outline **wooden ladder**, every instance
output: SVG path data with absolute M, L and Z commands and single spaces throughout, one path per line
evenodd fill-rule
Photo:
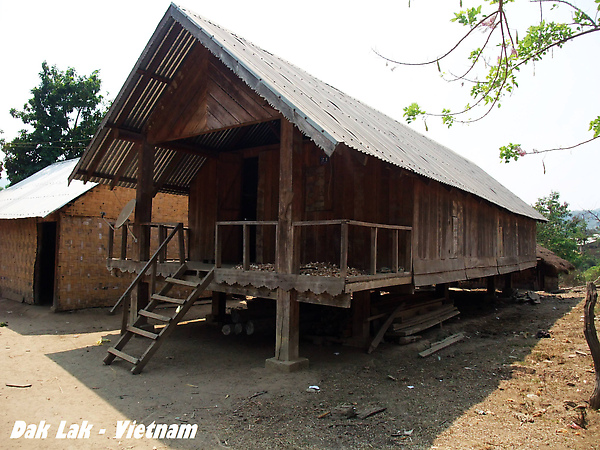
M 140 310 L 136 319 L 133 324 L 128 326 L 115 346 L 108 349 L 108 354 L 103 361 L 109 366 L 117 356 L 133 364 L 132 373 L 139 374 L 166 338 L 173 332 L 177 325 L 214 278 L 214 268 L 210 270 L 202 280 L 194 281 L 189 281 L 183 278 L 187 269 L 186 263 L 182 265 L 172 277 L 166 278 L 164 287 L 157 293 L 151 296 L 151 300 L 145 308 Z M 135 334 L 151 341 L 148 347 L 138 359 L 122 351 L 125 346 Z M 170 316 L 156 313 L 153 311 L 162 301 L 178 305 L 174 315 Z M 158 333 L 145 330 L 139 327 L 149 318 L 157 320 L 166 324 Z M 166 295 L 176 285 L 192 289 L 191 293 L 184 299 L 170 297 Z

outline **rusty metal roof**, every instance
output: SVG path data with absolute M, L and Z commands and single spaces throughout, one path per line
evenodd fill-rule
M 126 158 L 133 145 L 120 140 L 110 128 L 110 124 L 120 123 L 122 128 L 138 132 L 142 131 L 158 100 L 194 43 L 198 42 L 205 47 L 250 87 L 330 156 L 341 144 L 422 176 L 475 195 L 512 212 L 542 221 L 544 217 L 476 165 L 453 151 L 309 74 L 290 63 L 188 10 L 172 3 L 111 108 L 98 132 L 70 178 L 104 182 L 118 178 L 117 184 L 129 187 L 135 186 L 136 175 L 135 158 Z M 162 159 L 155 167 L 154 180 L 160 184 L 160 190 L 175 193 L 188 191 L 190 183 L 204 161 L 203 156 L 188 154 L 178 163 L 181 170 L 173 170 L 160 179 L 160 175 L 176 156 L 178 151 L 161 149 Z M 225 147 L 230 129 L 196 137 L 189 142 L 203 142 L 218 150 Z M 256 130 L 248 135 L 266 135 L 263 124 L 252 125 Z M 109 139 L 108 149 L 103 156 L 98 152 L 105 139 Z M 128 166 L 122 167 L 125 160 Z
M 74 181 L 69 184 L 68 178 L 79 159 L 73 159 L 52 164 L 31 176 L 8 188 L 0 191 L 0 219 L 7 219 L 45 217 L 56 211 L 96 186 L 96 183 L 84 183 L 80 181 Z

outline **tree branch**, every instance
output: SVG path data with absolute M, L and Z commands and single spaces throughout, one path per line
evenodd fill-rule
M 535 154 L 546 153 L 556 151 L 561 151 L 573 149 L 585 144 L 586 144 L 599 138 L 600 138 L 600 136 L 597 136 L 592 138 L 574 145 L 567 147 L 560 147 L 551 149 L 539 150 L 535 150 L 535 149 L 530 152 L 525 152 L 525 154 Z
M 480 21 L 465 34 L 451 49 L 441 56 L 429 61 L 417 63 L 409 63 L 397 61 L 390 58 L 384 56 L 374 49 L 372 49 L 375 54 L 385 60 L 391 63 L 399 65 L 412 66 L 421 66 L 433 64 L 439 62 L 456 50 L 460 45 L 460 44 L 466 40 L 466 38 L 488 19 L 498 13 L 496 10 L 495 12 L 487 16 Z

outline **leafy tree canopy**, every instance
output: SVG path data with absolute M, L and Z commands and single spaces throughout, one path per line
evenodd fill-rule
M 516 30 L 509 21 L 509 12 L 518 14 L 518 10 L 510 10 L 515 0 L 483 0 L 482 4 L 456 12 L 451 20 L 468 28 L 461 39 L 440 56 L 429 61 L 410 63 L 391 59 L 381 55 L 386 60 L 395 64 L 413 66 L 435 64 L 446 81 L 459 81 L 461 85 L 469 85 L 471 101 L 456 112 L 444 107 L 438 114 L 424 111 L 417 102 L 404 108 L 404 116 L 409 123 L 421 116 L 424 120 L 429 116 L 439 117 L 449 128 L 456 122 L 468 123 L 477 121 L 488 115 L 494 107 L 500 107 L 502 98 L 518 88 L 517 75 L 523 66 L 543 59 L 553 50 L 577 38 L 600 31 L 600 0 L 572 0 L 527 0 L 540 5 L 540 23 L 533 24 L 525 30 Z M 573 148 L 600 137 L 600 116 L 590 119 L 589 128 L 591 136 L 575 145 L 553 149 L 527 151 L 518 144 L 510 143 L 500 148 L 500 157 L 505 163 L 531 153 L 536 153 Z M 474 40 L 478 41 L 467 53 L 467 69 L 458 73 L 443 72 L 441 67 L 449 56 L 467 45 L 471 45 Z M 463 0 L 460 0 L 460 7 L 463 8 Z M 568 15 L 570 19 L 560 20 Z
M 107 109 L 104 98 L 100 93 L 101 81 L 97 70 L 88 76 L 79 76 L 71 66 L 62 72 L 55 66 L 49 66 L 45 60 L 42 64 L 42 70 L 39 74 L 40 84 L 31 90 L 32 96 L 21 110 L 11 109 L 10 114 L 15 118 L 19 119 L 31 129 L 21 129 L 18 137 L 9 142 L 0 141 L 0 146 L 6 155 L 4 165 L 9 179 L 13 184 L 57 161 L 78 157 L 88 144 Z
M 586 223 L 581 217 L 574 217 L 570 211 L 568 203 L 560 201 L 560 196 L 558 192 L 552 192 L 549 196 L 539 199 L 534 206 L 548 221 L 544 223 L 538 223 L 537 230 L 537 242 L 552 251 L 559 256 L 571 262 L 576 266 L 579 266 L 581 262 L 581 256 L 579 251 L 579 247 L 586 239 L 588 234 Z

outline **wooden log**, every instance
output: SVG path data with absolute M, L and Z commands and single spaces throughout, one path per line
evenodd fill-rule
M 222 326 L 221 330 L 224 335 L 228 336 L 233 334 L 234 332 L 234 324 L 226 324 Z
M 451 336 L 441 341 L 434 343 L 430 348 L 419 353 L 419 356 L 426 357 L 438 351 L 451 345 L 464 339 L 465 335 L 461 332 Z
M 399 306 L 392 312 L 379 331 L 375 337 L 372 341 L 367 351 L 370 355 L 377 347 L 383 338 L 388 329 L 396 317 L 402 310 L 402 306 Z
M 394 334 L 398 336 L 408 336 L 422 331 L 432 327 L 440 324 L 444 321 L 449 319 L 461 313 L 457 310 L 453 310 L 455 311 L 450 311 L 431 320 L 426 322 L 423 322 L 401 330 L 395 331 Z
M 276 311 L 274 310 L 270 311 L 252 310 L 238 308 L 231 310 L 231 316 L 232 322 L 237 323 L 245 323 L 250 320 L 255 320 L 259 319 L 270 318 L 274 319 L 276 315 Z
M 252 335 L 259 331 L 268 331 L 274 329 L 275 323 L 275 316 L 270 318 L 260 319 L 255 319 L 247 321 L 244 326 L 245 331 L 248 336 Z
M 448 306 L 436 309 L 432 311 L 427 313 L 414 316 L 399 323 L 394 323 L 393 326 L 394 331 L 396 331 L 410 327 L 417 324 L 427 322 L 438 317 L 440 317 L 451 311 L 458 311 L 453 305 L 448 305 Z

